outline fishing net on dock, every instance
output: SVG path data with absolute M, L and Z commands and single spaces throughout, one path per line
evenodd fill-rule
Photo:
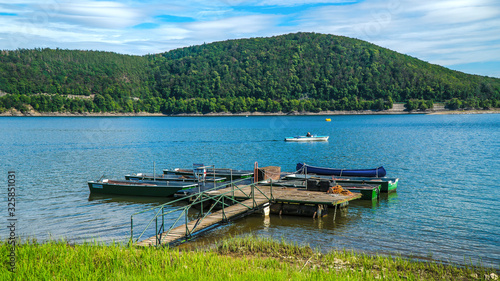
M 337 186 L 330 187 L 327 193 L 332 194 L 340 194 L 348 196 L 353 195 L 353 193 L 348 190 L 343 189 L 340 185 L 335 185 Z

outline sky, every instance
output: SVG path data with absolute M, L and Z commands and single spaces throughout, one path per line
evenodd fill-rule
M 312 32 L 345 36 L 360 39 L 435 64 L 468 73 L 500 78 L 500 0 L 269 0 L 163 0 L 131 0 L 109 1 L 81 0 L 77 1 L 61 0 L 0 0 L 0 49 L 5 50 L 40 48 L 50 48 L 110 51 L 123 54 L 142 55 L 166 52 L 173 49 L 231 39 L 266 37 L 298 32 Z

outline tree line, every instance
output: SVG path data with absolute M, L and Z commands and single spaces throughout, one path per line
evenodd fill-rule
M 240 97 L 214 98 L 207 99 L 203 98 L 179 99 L 172 97 L 166 100 L 156 97 L 151 97 L 140 100 L 128 99 L 116 102 L 109 94 L 103 96 L 99 94 L 92 98 L 69 98 L 56 95 L 38 95 L 28 96 L 27 95 L 7 95 L 0 97 L 0 114 L 11 108 L 15 108 L 23 113 L 27 113 L 31 110 L 44 113 L 55 112 L 88 113 L 103 113 L 107 112 L 128 113 L 136 113 L 141 112 L 170 114 L 193 113 L 225 113 L 260 112 L 274 113 L 283 112 L 317 112 L 329 110 L 384 110 L 392 108 L 392 103 L 380 99 L 371 101 L 343 98 L 339 100 L 331 100 L 327 101 L 314 99 L 292 100 L 283 99 L 279 102 L 271 99 L 264 100 L 251 97 L 244 98 Z

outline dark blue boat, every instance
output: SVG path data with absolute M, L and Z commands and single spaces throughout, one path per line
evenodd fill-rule
M 386 177 L 386 171 L 383 166 L 373 169 L 338 169 L 319 167 L 312 166 L 302 163 L 298 163 L 296 167 L 297 173 L 303 173 L 323 175 L 347 176 L 350 177 Z

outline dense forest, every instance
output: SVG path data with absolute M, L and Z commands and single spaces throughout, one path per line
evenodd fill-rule
M 237 112 L 277 112 L 337 110 L 382 110 L 391 108 L 394 102 L 404 102 L 407 110 L 424 110 L 432 107 L 434 102 L 444 102 L 449 109 L 500 107 L 500 79 L 466 74 L 422 61 L 360 40 L 339 36 L 311 33 L 297 33 L 267 38 L 258 38 L 231 40 L 182 48 L 159 54 L 140 56 L 121 55 L 109 52 L 43 49 L 0 51 L 0 113 L 14 108 L 22 112 L 33 110 L 40 112 L 144 112 L 174 114 L 181 113 Z

